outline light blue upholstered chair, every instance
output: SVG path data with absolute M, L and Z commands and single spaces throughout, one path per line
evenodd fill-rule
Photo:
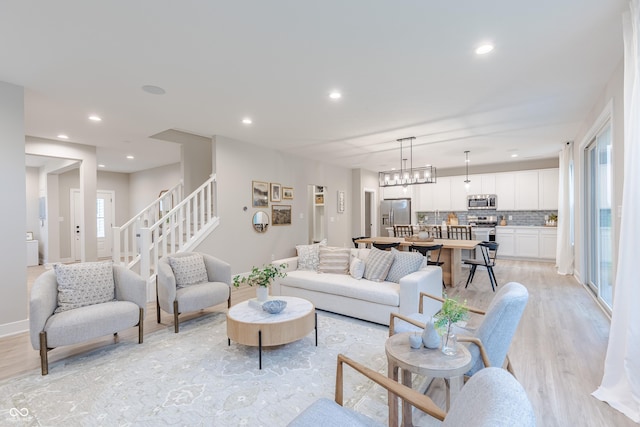
M 289 423 L 290 427 L 342 426 L 340 427 L 385 426 L 349 408 L 343 407 L 342 365 L 345 363 L 373 381 L 400 397 L 408 401 L 416 408 L 443 422 L 441 426 L 508 427 L 532 427 L 536 425 L 535 414 L 525 391 L 514 377 L 502 369 L 496 368 L 487 368 L 480 371 L 469 380 L 453 403 L 448 413 L 444 412 L 428 397 L 356 362 L 340 354 L 338 361 L 335 401 L 325 398 L 319 399 L 301 413 Z
M 161 310 L 174 315 L 174 332 L 179 333 L 179 314 L 196 311 L 226 302 L 230 308 L 231 288 L 231 270 L 229 264 L 210 255 L 192 252 L 175 253 L 169 257 L 164 257 L 158 261 L 158 273 L 156 277 L 157 297 L 157 324 L 161 321 Z M 177 281 L 169 258 L 182 259 L 192 256 L 197 253 L 202 256 L 206 270 L 204 281 L 200 283 L 196 283 L 181 287 L 177 286 Z
M 470 307 L 471 312 L 484 315 L 482 322 L 476 330 L 455 327 L 455 332 L 458 336 L 458 342 L 469 342 L 469 350 L 473 359 L 473 366 L 465 375 L 470 376 L 487 366 L 502 367 L 506 363 L 506 369 L 513 374 L 513 369 L 507 355 L 508 350 L 528 300 L 528 292 L 525 286 L 516 282 L 509 282 L 498 291 L 491 302 L 486 312 L 481 310 Z M 390 326 L 390 334 L 411 331 L 419 331 L 423 329 L 428 318 L 420 313 L 404 316 L 393 313 L 391 317 Z M 423 294 L 427 297 L 442 301 L 439 297 Z

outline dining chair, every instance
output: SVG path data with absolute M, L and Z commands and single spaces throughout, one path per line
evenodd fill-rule
M 399 242 L 389 243 L 375 242 L 375 240 L 372 244 L 372 246 L 378 249 L 383 250 L 389 250 L 392 248 L 397 248 L 400 244 Z
M 394 225 L 394 236 L 397 237 L 403 237 L 412 236 L 413 234 L 413 227 L 410 225 Z
M 471 240 L 471 229 L 469 226 L 459 225 L 447 225 L 447 239 L 464 240 Z
M 435 239 L 442 239 L 442 230 L 441 226 L 440 226 L 434 225 L 436 226 L 428 226 L 426 230 L 429 234 L 429 235 Z
M 483 241 L 478 245 L 483 259 L 467 259 L 463 260 L 463 263 L 471 266 L 468 278 L 466 283 L 465 288 L 472 282 L 478 266 L 481 266 L 487 269 L 493 292 L 498 285 L 493 268 L 496 264 L 496 258 L 499 245 L 497 242 Z
M 370 236 L 360 236 L 358 237 L 353 237 L 352 240 L 353 244 L 356 249 L 359 248 L 359 244 L 355 242 L 358 240 L 367 238 Z

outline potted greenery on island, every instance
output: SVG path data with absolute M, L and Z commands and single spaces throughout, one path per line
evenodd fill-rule
M 236 275 L 233 279 L 233 285 L 237 288 L 243 284 L 247 284 L 250 286 L 257 286 L 257 299 L 260 301 L 265 301 L 268 297 L 268 288 L 274 278 L 280 277 L 281 278 L 286 276 L 286 270 L 288 264 L 284 263 L 279 265 L 269 264 L 264 264 L 261 268 L 253 266 L 251 272 L 246 276 Z

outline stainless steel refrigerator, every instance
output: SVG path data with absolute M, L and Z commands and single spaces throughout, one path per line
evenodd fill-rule
M 411 224 L 411 198 L 403 198 L 401 199 L 386 199 L 381 201 L 380 206 L 380 215 L 381 219 L 380 228 L 380 236 L 393 236 L 393 230 L 387 230 L 395 225 L 406 225 Z

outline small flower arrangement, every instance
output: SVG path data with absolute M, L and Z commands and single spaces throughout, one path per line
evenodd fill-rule
M 270 264 L 266 264 L 261 268 L 256 267 L 254 266 L 249 274 L 245 276 L 235 276 L 233 279 L 233 286 L 238 287 L 242 284 L 247 284 L 250 286 L 254 286 L 268 287 L 273 279 L 277 277 L 285 277 L 287 265 L 288 264 L 284 263 L 279 265 Z
M 434 325 L 440 334 L 447 337 L 451 336 L 451 331 L 452 325 L 460 321 L 466 320 L 469 318 L 468 309 L 466 306 L 466 300 L 462 303 L 452 298 L 448 298 L 445 293 L 445 302 L 444 300 L 441 310 L 433 317 L 437 320 Z

